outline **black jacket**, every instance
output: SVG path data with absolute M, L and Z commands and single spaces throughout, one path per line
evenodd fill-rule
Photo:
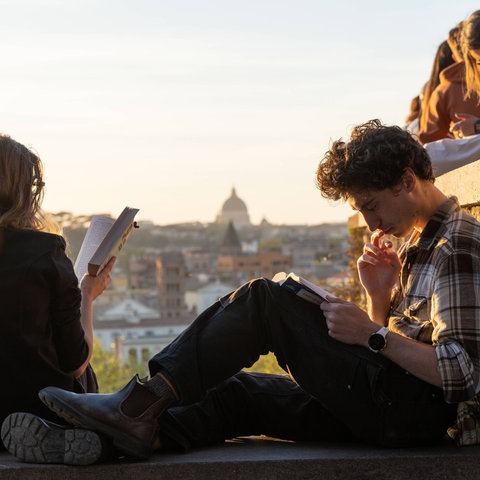
M 88 348 L 80 321 L 80 310 L 81 294 L 72 264 L 65 254 L 65 240 L 60 236 L 43 232 L 0 229 L 0 398 L 0 420 L 13 411 L 27 411 L 53 419 L 57 419 L 39 400 L 37 394 L 41 388 L 52 385 L 71 390 L 78 390 L 78 385 L 71 372 L 81 366 L 88 354 Z

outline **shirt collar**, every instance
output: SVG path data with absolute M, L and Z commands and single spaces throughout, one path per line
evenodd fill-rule
M 416 234 L 416 231 L 412 236 L 410 242 L 414 243 L 418 248 L 426 250 L 434 247 L 442 237 L 446 229 L 446 222 L 454 212 L 459 210 L 460 208 L 457 197 L 451 195 L 436 211 L 432 216 L 423 230 L 420 234 Z

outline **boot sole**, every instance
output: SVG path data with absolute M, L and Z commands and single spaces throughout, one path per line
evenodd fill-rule
M 57 426 L 32 414 L 20 412 L 11 414 L 6 418 L 2 425 L 1 434 L 2 441 L 9 452 L 16 457 L 26 463 L 38 463 L 45 464 L 54 463 L 70 465 L 89 465 L 97 462 L 102 455 L 102 442 L 99 436 L 94 432 L 87 430 Z
M 131 457 L 138 459 L 148 459 L 153 452 L 152 448 L 139 441 L 136 437 L 131 436 L 122 431 L 84 415 L 74 409 L 68 404 L 57 398 L 53 400 L 49 398 L 52 394 L 45 395 L 41 392 L 38 393 L 41 400 L 47 407 L 69 423 L 78 427 L 95 430 L 110 438 L 114 447 Z

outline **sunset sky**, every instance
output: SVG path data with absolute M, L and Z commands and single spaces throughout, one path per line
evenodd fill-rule
M 480 6 L 473 1 L 455 0 L 418 1 L 288 0 L 87 0 L 0 0 L 1 78 L 1 130 L 38 152 L 45 164 L 47 189 L 43 207 L 50 211 L 70 211 L 77 214 L 104 213 L 119 214 L 125 205 L 140 208 L 139 218 L 162 224 L 192 221 L 212 222 L 233 187 L 247 204 L 253 224 L 264 218 L 273 223 L 317 223 L 347 220 L 351 209 L 322 200 L 314 185 L 315 169 L 331 139 L 347 136 L 352 126 L 372 118 L 403 125 L 411 101 L 428 77 L 436 50 L 453 26 Z

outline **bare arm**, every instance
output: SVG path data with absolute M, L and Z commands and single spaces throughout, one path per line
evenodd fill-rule
M 387 344 L 385 349 L 380 353 L 391 360 L 398 365 L 422 380 L 440 388 L 442 387 L 442 380 L 438 368 L 438 360 L 436 355 L 434 346 L 405 337 L 394 332 L 390 331 L 387 335 Z
M 96 277 L 87 274 L 80 280 L 80 288 L 82 293 L 82 297 L 80 309 L 81 313 L 81 322 L 89 352 L 86 361 L 72 373 L 77 378 L 83 374 L 90 362 L 93 351 L 94 334 L 93 329 L 93 302 L 105 289 L 111 282 L 110 274 L 116 259 L 112 258 L 100 274 Z

